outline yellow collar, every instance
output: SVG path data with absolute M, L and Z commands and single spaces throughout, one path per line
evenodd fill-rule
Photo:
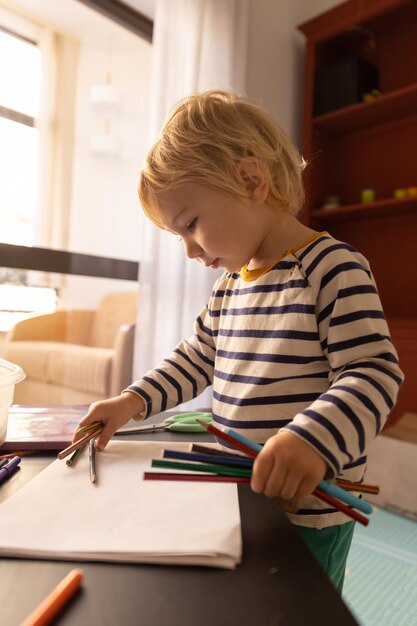
M 299 250 L 303 248 L 321 236 L 328 233 L 325 231 L 313 234 L 309 239 L 298 246 L 291 248 L 287 249 L 284 254 L 280 257 L 276 259 L 269 266 L 249 270 L 247 265 L 243 266 L 240 271 L 240 276 L 244 281 L 248 282 L 253 281 L 257 279 L 261 276 L 266 273 L 279 262 L 283 259 L 290 254 L 295 254 Z

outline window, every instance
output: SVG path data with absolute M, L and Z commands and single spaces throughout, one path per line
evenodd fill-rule
M 41 74 L 41 56 L 39 47 L 36 42 L 0 26 L 0 57 L 2 61 L 0 65 L 0 209 L 2 226 L 0 238 L 3 243 L 30 245 L 34 244 L 35 217 L 38 189 L 38 132 L 36 125 L 39 108 L 39 101 Z

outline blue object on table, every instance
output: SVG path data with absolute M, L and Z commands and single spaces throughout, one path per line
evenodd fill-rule
M 340 500 L 365 513 L 370 514 L 373 510 L 372 506 L 367 502 L 357 497 L 349 492 L 334 484 L 325 480 L 321 480 L 317 485 L 322 491 Z M 258 453 L 262 450 L 262 446 L 244 436 L 230 428 L 226 428 L 225 432 L 232 437 Z
M 205 433 L 207 432 L 204 427 L 197 423 L 198 420 L 208 423 L 212 423 L 212 417 L 211 413 L 205 412 L 186 412 L 166 418 L 163 422 L 154 424 L 145 424 L 135 427 L 122 429 L 116 432 L 115 435 L 134 435 L 149 432 L 154 432 L 160 430 L 167 430 L 176 432 L 195 433 Z
M 21 458 L 18 456 L 16 456 L 12 458 L 5 464 L 0 468 L 0 483 L 13 473 L 17 468 L 20 462 L 21 462 Z
M 246 457 L 241 457 L 235 456 L 235 457 L 218 454 L 206 454 L 173 450 L 164 450 L 163 455 L 164 458 L 168 458 L 182 460 L 186 460 L 211 464 L 223 465 L 231 467 L 247 468 L 251 469 L 253 465 L 253 460 Z

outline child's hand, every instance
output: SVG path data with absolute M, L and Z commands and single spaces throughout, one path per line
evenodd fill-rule
M 90 405 L 88 413 L 80 422 L 78 427 L 73 436 L 73 443 L 85 435 L 81 430 L 82 428 L 96 422 L 103 422 L 104 428 L 96 440 L 96 447 L 100 452 L 104 449 L 115 432 L 136 415 L 142 412 L 145 408 L 145 404 L 142 398 L 132 393 L 127 392 L 118 396 L 102 401 L 96 402 Z
M 267 440 L 262 450 L 257 457 L 254 464 L 251 484 L 252 490 L 270 497 L 279 497 L 286 500 L 303 498 L 311 494 L 326 472 L 327 467 L 324 459 L 309 445 L 291 431 L 283 429 L 276 435 Z

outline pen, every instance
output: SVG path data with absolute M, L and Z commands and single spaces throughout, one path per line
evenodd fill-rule
M 90 478 L 92 483 L 95 483 L 97 478 L 96 467 L 96 450 L 94 442 L 94 439 L 90 439 L 89 444 L 89 458 L 90 474 Z
M 72 569 L 67 575 L 41 603 L 22 623 L 21 626 L 47 626 L 52 620 L 70 599 L 79 588 L 83 579 L 83 572 L 78 569 Z
M 22 459 L 18 456 L 14 456 L 14 457 L 10 459 L 7 463 L 0 468 L 0 483 L 4 480 L 16 470 Z

